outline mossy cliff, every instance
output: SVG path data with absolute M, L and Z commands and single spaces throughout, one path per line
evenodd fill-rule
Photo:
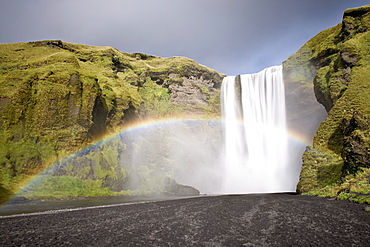
M 197 118 L 219 116 L 219 93 L 223 75 L 184 57 L 160 58 L 139 53 L 127 54 L 110 47 L 97 47 L 73 44 L 54 40 L 0 45 L 0 201 L 5 200 L 43 170 L 53 164 L 37 181 L 43 181 L 29 186 L 25 195 L 30 198 L 64 198 L 68 197 L 159 193 L 197 193 L 195 189 L 179 186 L 172 180 L 176 165 L 182 162 L 194 165 L 186 172 L 195 178 L 198 164 L 204 167 L 206 162 L 217 163 L 204 153 L 217 153 L 217 144 L 221 138 L 219 127 L 208 122 L 178 126 L 173 130 L 165 126 L 130 135 L 119 135 L 109 141 L 86 149 L 90 144 L 139 120 L 185 115 Z M 319 195 L 370 203 L 370 31 L 370 5 L 345 11 L 342 23 L 323 31 L 309 41 L 283 63 L 289 129 L 300 133 L 308 140 L 313 138 L 313 144 L 307 147 L 302 158 L 303 164 L 297 191 L 304 194 Z M 148 165 L 131 166 L 132 160 L 138 160 Z M 186 133 L 183 137 L 172 133 L 180 132 Z M 172 156 L 171 151 L 184 155 Z M 77 156 L 67 156 L 81 150 Z M 201 177 L 202 182 L 208 183 L 207 178 Z M 198 133 L 212 133 L 204 137 Z M 301 157 L 290 157 L 299 162 Z
M 308 146 L 303 155 L 303 164 L 297 189 L 301 193 L 323 196 L 338 197 L 336 198 L 370 203 L 369 195 L 370 189 L 370 83 L 370 5 L 358 8 L 346 10 L 343 16 L 343 21 L 336 26 L 323 31 L 309 41 L 285 62 L 284 66 L 308 82 L 313 82 L 314 89 L 316 98 L 325 108 L 328 113 L 328 117 L 320 125 L 314 137 L 313 146 Z
M 132 122 L 138 120 L 183 115 L 199 116 L 219 116 L 219 90 L 222 80 L 222 75 L 187 58 L 181 57 L 162 58 L 138 53 L 131 54 L 123 53 L 112 47 L 97 47 L 67 43 L 57 40 L 24 43 L 0 44 L 0 197 L 5 198 L 19 189 L 31 178 L 50 165 L 72 153 L 82 149 L 104 136 L 118 131 Z M 81 180 L 74 181 L 72 177 L 66 178 L 67 173 L 51 179 L 63 181 L 86 189 L 79 194 L 90 195 L 86 190 L 95 191 L 93 188 L 102 188 L 102 194 L 123 189 L 115 187 L 116 181 L 125 176 L 125 170 L 118 165 L 118 152 L 123 144 L 115 143 L 111 149 L 96 153 L 94 158 L 95 170 L 80 175 Z M 91 163 L 93 159 L 84 162 Z

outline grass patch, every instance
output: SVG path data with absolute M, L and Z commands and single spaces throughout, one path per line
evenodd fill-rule
M 0 180 L 2 184 L 0 196 L 15 192 L 36 175 L 57 161 L 89 145 L 104 134 L 108 135 L 122 129 L 133 118 L 172 116 L 183 112 L 183 107 L 171 103 L 168 90 L 164 83 L 180 83 L 184 77 L 192 76 L 220 82 L 222 75 L 190 59 L 182 57 L 161 58 L 137 53 L 133 54 L 123 53 L 112 47 L 95 47 L 52 40 L 26 43 L 0 44 L 0 125 Z M 108 178 L 114 180 L 127 176 L 125 169 L 117 167 L 118 150 L 108 149 L 86 159 L 96 162 L 95 166 L 78 169 L 71 164 L 66 165 L 65 174 L 54 179 L 50 178 L 45 180 L 49 187 L 53 181 L 63 187 L 68 186 L 62 183 L 68 181 L 79 188 L 74 191 L 70 188 L 65 190 L 70 192 L 54 192 L 59 197 L 87 194 L 92 195 L 94 190 L 101 194 L 108 193 L 101 183 L 86 182 L 90 173 L 94 173 L 99 181 Z M 204 89 L 202 92 L 211 98 L 215 105 L 218 97 Z M 76 175 L 82 182 L 78 182 L 69 177 L 74 171 L 78 171 Z M 91 131 L 93 124 L 98 134 L 94 136 Z M 218 115 L 220 110 L 213 108 Z M 93 188 L 90 192 L 86 186 Z
M 30 185 L 26 192 L 20 194 L 28 199 L 41 199 L 45 200 L 54 199 L 63 199 L 77 197 L 94 197 L 103 196 L 124 195 L 128 195 L 130 192 L 123 191 L 119 193 L 111 191 L 107 188 L 102 187 L 103 180 L 82 180 L 76 177 L 68 176 L 58 176 L 42 175 L 37 180 L 37 185 L 34 186 Z

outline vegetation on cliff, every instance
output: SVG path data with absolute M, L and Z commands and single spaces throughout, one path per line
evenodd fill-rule
M 107 135 L 118 131 L 132 122 L 150 117 L 157 118 L 187 114 L 198 117 L 207 116 L 217 116 L 219 112 L 219 89 L 222 79 L 222 75 L 187 58 L 181 57 L 162 58 L 138 53 L 131 54 L 123 53 L 111 47 L 97 47 L 68 43 L 57 40 L 24 43 L 0 44 L 0 147 L 0 196 L 3 200 L 21 188 L 27 181 L 53 163 Z M 72 187 L 86 189 L 83 195 L 107 194 L 118 190 L 114 187 L 118 180 L 125 176 L 125 170 L 119 167 L 117 153 L 125 144 L 115 144 L 103 152 L 99 152 L 93 157 L 84 161 L 88 163 L 94 161 L 93 178 L 86 176 L 88 168 L 81 172 L 78 182 L 72 171 L 51 179 L 53 184 L 61 184 L 68 180 Z
M 313 75 L 313 83 L 317 100 L 323 104 L 328 113 L 326 120 L 322 122 L 315 135 L 313 145 L 308 147 L 303 155 L 303 165 L 297 190 L 301 193 L 323 196 L 337 197 L 339 199 L 349 199 L 353 201 L 370 203 L 370 122 L 370 103 L 369 99 L 370 91 L 370 6 L 366 6 L 345 11 L 342 23 L 323 31 L 309 41 L 295 54 L 288 60 L 303 60 L 300 65 L 308 74 Z
M 219 91 L 223 75 L 183 57 L 162 58 L 138 53 L 131 54 L 123 53 L 111 47 L 94 47 L 53 40 L 0 45 L 0 202 L 6 200 L 42 171 L 45 171 L 37 179 L 43 183 L 31 183 L 27 188 L 27 197 L 48 199 L 72 197 L 156 193 L 183 193 L 197 190 L 176 184 L 172 178 L 176 165 L 180 162 L 169 155 L 170 150 L 180 153 L 189 151 L 178 147 L 179 142 L 186 143 L 182 136 L 173 141 L 167 126 L 161 126 L 149 134 L 145 132 L 134 137 L 119 135 L 96 146 L 90 145 L 105 136 L 118 132 L 136 121 L 148 119 L 188 115 L 198 118 L 219 116 Z M 315 134 L 312 145 L 308 146 L 302 157 L 303 164 L 297 189 L 299 193 L 370 203 L 370 20 L 370 5 L 359 8 L 346 10 L 341 23 L 316 35 L 283 63 L 289 129 L 303 133 L 308 140 Z M 220 140 L 219 127 L 206 123 L 191 127 L 180 127 L 187 133 L 200 133 L 205 130 L 214 131 L 212 138 Z M 148 165 L 132 167 L 132 159 L 138 158 L 145 160 Z M 197 141 L 203 151 L 207 151 L 205 146 L 213 142 L 206 138 Z M 192 160 L 183 160 L 182 162 L 198 164 L 203 162 L 201 153 Z M 67 156 L 77 151 L 82 151 L 75 156 Z M 316 130 L 317 123 L 325 119 Z M 295 160 L 301 157 L 290 157 Z M 52 164 L 50 169 L 44 170 Z

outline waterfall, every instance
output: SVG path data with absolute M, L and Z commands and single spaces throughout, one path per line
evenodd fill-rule
M 288 192 L 295 191 L 295 177 L 291 178 L 289 170 L 289 161 L 287 157 L 287 140 L 284 85 L 282 77 L 282 66 L 273 66 L 255 74 L 249 74 L 234 76 L 229 76 L 223 79 L 221 91 L 221 100 L 223 119 L 223 125 L 225 152 L 225 158 L 223 193 L 255 193 Z

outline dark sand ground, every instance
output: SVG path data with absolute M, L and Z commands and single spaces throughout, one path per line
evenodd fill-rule
M 370 212 L 365 210 L 367 205 L 351 203 L 347 201 L 337 201 L 314 197 L 289 194 L 266 194 L 262 195 L 235 195 L 213 196 L 131 204 L 98 208 L 90 208 L 67 211 L 52 211 L 47 213 L 0 217 L 0 246 L 370 246 Z

